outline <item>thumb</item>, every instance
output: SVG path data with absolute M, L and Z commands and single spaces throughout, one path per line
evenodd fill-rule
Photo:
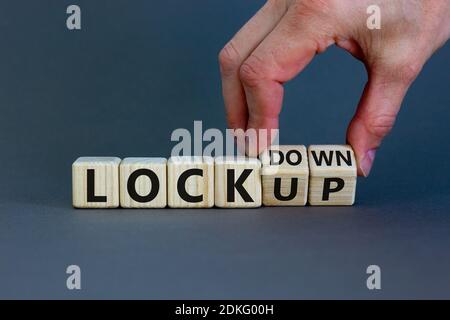
M 367 177 L 371 170 L 377 150 L 385 136 L 390 132 L 393 127 L 403 99 L 410 85 L 419 73 L 419 69 L 407 66 L 400 68 L 394 68 L 397 72 L 392 72 L 393 68 L 388 72 L 369 72 L 369 80 L 365 87 L 364 91 L 355 114 L 347 130 L 347 142 L 353 147 L 356 157 L 358 165 L 358 174 Z

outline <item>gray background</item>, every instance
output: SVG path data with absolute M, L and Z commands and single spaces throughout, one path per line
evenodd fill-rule
M 171 130 L 179 127 L 192 128 L 194 120 L 203 120 L 204 127 L 225 128 L 217 55 L 222 46 L 261 5 L 264 1 L 181 1 L 32 1 L 2 0 L 0 4 L 0 169 L 0 297 L 9 298 L 450 298 L 450 206 L 449 45 L 440 50 L 428 63 L 408 94 L 394 131 L 382 146 L 370 179 L 358 179 L 357 202 L 353 207 L 331 208 L 308 207 L 243 210 L 74 210 L 71 206 L 71 163 L 81 155 L 118 156 L 168 156 L 173 145 L 170 141 Z M 363 66 L 342 50 L 332 48 L 319 57 L 296 79 L 288 84 L 281 122 L 281 142 L 296 144 L 341 143 L 345 141 L 345 130 L 357 103 L 366 78 Z M 82 31 L 72 32 L 65 28 L 66 6 L 73 2 L 82 7 Z M 71 263 L 82 267 L 82 291 L 67 291 L 65 269 Z M 382 291 L 366 290 L 366 267 L 372 263 L 382 267 Z

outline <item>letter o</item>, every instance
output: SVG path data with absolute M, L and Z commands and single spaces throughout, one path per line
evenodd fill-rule
M 127 191 L 130 196 L 134 201 L 142 203 L 146 203 L 152 201 L 158 194 L 160 186 L 158 177 L 155 172 L 149 169 L 138 169 L 131 174 L 128 179 L 127 184 Z M 151 182 L 151 189 L 148 195 L 142 196 L 137 193 L 135 188 L 136 180 L 141 176 L 146 176 L 150 178 Z

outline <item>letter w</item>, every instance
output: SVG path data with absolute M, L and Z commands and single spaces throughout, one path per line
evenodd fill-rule
M 332 164 L 333 155 L 334 151 L 332 149 L 330 152 L 329 159 L 327 156 L 326 151 L 322 150 L 321 149 L 320 154 L 318 159 L 315 151 L 312 151 L 312 155 L 315 162 L 318 166 L 320 166 L 322 165 L 322 161 L 325 161 L 326 165 L 331 166 Z

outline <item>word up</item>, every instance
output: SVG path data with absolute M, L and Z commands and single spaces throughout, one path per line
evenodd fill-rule
M 264 206 L 303 206 L 307 204 L 313 205 L 353 205 L 355 197 L 357 174 L 355 157 L 350 145 L 312 145 L 307 148 L 302 145 L 271 146 L 259 158 L 233 157 L 202 157 L 198 156 L 161 158 L 126 158 L 122 160 L 115 157 L 80 157 L 72 165 L 73 206 L 78 208 L 163 208 L 167 206 L 174 208 L 210 208 L 214 206 L 224 208 L 248 208 Z

